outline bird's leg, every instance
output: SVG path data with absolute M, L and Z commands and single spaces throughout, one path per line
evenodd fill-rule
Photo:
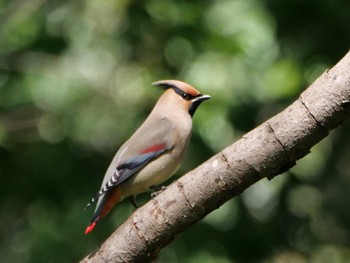
M 134 209 L 140 208 L 139 207 L 136 203 L 135 195 L 132 195 L 128 197 L 128 199 L 134 207 Z
M 167 188 L 166 186 L 151 186 L 150 189 L 152 191 L 151 194 L 151 198 L 153 198 L 159 194 Z

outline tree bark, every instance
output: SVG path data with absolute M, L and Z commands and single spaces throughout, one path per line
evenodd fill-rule
M 167 245 L 179 234 L 233 197 L 241 193 L 251 185 L 265 177 L 269 179 L 288 170 L 295 165 L 296 161 L 309 153 L 311 147 L 327 136 L 329 131 L 339 125 L 350 116 L 350 51 L 337 65 L 323 73 L 308 89 L 304 91 L 296 101 L 283 111 L 248 133 L 235 143 L 226 148 L 198 167 L 171 184 L 168 188 L 132 214 L 102 245 L 99 250 L 83 259 L 81 262 L 99 263 L 112 262 L 149 262 L 156 258 L 161 248 Z

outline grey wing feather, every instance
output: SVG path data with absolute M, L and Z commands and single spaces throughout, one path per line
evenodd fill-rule
M 165 152 L 173 148 L 172 137 L 171 138 L 172 124 L 167 118 L 162 118 L 158 124 L 158 128 L 155 132 L 147 134 L 150 134 L 148 139 L 143 137 L 143 140 L 146 144 L 135 143 L 136 147 L 125 147 L 125 143 L 119 150 L 106 173 L 103 183 L 99 192 L 90 201 L 85 208 L 86 209 L 94 203 L 103 195 L 110 190 L 121 183 L 137 173 L 150 162 Z M 151 146 L 151 143 L 155 144 L 159 143 L 164 145 L 164 147 L 155 151 L 148 152 L 137 155 L 136 154 Z M 142 125 L 129 140 L 127 145 L 133 145 L 132 142 L 133 138 L 137 137 L 137 133 L 141 130 Z M 130 155 L 130 157 L 126 159 L 121 157 Z M 133 155 L 129 154 L 133 151 Z M 124 159 L 124 162 L 119 160 Z M 108 175 L 112 173 L 113 176 Z M 148 124 L 152 126 L 152 123 Z M 115 170 L 112 172 L 111 169 Z

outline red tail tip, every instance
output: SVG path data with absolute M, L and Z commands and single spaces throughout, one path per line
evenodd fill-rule
M 93 223 L 92 223 L 86 228 L 85 233 L 86 234 L 90 233 L 92 231 L 96 224 L 96 222 L 95 222 Z

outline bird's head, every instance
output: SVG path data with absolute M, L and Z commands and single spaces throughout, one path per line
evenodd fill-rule
M 152 85 L 168 90 L 164 93 L 162 97 L 166 100 L 171 100 L 176 102 L 183 106 L 188 112 L 192 117 L 196 110 L 201 103 L 202 102 L 211 98 L 209 95 L 204 95 L 200 93 L 200 92 L 190 85 L 184 82 L 176 80 L 163 80 L 152 83 Z

